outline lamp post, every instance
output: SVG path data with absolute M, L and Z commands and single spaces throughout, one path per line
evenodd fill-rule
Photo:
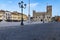
M 26 7 L 26 3 L 25 5 L 23 1 L 22 1 L 18 3 L 19 7 L 20 9 L 21 7 L 21 25 L 24 25 L 23 20 L 23 9 L 27 8 Z

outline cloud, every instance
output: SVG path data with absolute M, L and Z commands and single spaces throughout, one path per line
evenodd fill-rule
M 12 1 L 8 1 L 8 3 L 12 3 Z
M 3 9 L 4 7 L 4 9 L 8 7 L 10 2 L 11 4 L 12 2 L 13 1 L 9 1 L 6 3 L 1 3 L 0 5 L 0 9 Z
M 7 10 L 7 4 L 0 4 L 0 10 Z
M 37 3 L 32 3 L 31 2 L 30 7 L 32 7 L 32 8 L 37 6 L 39 4 Z M 26 6 L 29 7 L 29 4 Z

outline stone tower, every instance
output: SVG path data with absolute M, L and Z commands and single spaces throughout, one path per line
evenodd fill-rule
M 47 14 L 51 16 L 52 18 L 52 6 L 50 5 L 48 6 L 47 7 Z
M 37 15 L 35 14 L 35 10 L 33 10 L 33 16 Z

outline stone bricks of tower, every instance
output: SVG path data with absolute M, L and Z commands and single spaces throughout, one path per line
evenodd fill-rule
M 47 7 L 46 11 L 47 9 L 47 13 L 45 13 L 51 16 L 52 16 L 52 6 L 50 5 L 48 6 Z

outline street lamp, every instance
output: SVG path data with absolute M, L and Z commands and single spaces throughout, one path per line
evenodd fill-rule
M 18 3 L 19 7 L 20 9 L 21 7 L 21 14 L 22 12 L 21 17 L 21 25 L 24 25 L 23 20 L 23 9 L 27 8 L 26 7 L 26 3 L 25 5 L 23 1 L 22 1 Z

